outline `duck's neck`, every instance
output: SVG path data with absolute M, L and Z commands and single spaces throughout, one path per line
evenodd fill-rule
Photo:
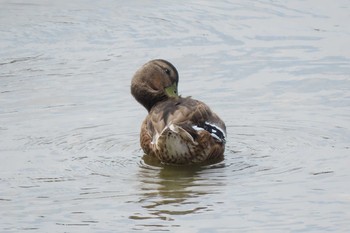
M 150 112 L 153 106 L 160 102 L 161 102 L 168 99 L 164 92 L 163 94 L 157 93 L 152 93 L 146 90 L 144 90 L 137 88 L 133 88 L 132 86 L 131 91 L 131 92 L 135 99 L 142 105 L 146 108 L 148 112 Z
M 151 99 L 146 99 L 141 102 L 142 101 L 139 101 L 147 110 L 149 112 L 151 111 L 152 107 L 158 104 L 159 103 L 164 101 L 168 99 L 168 97 L 166 96 L 158 96 L 156 97 L 151 98 L 153 99 L 149 98 Z

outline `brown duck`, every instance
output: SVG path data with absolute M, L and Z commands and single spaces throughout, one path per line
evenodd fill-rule
M 226 135 L 226 128 L 224 122 L 203 102 L 188 97 L 184 98 L 178 95 L 177 88 L 179 78 L 177 70 L 172 64 L 164 60 L 159 59 L 152 60 L 142 66 L 134 75 L 131 84 L 131 92 L 135 99 L 147 109 L 148 115 L 142 123 L 140 137 L 140 143 L 143 150 L 146 154 L 158 158 L 162 163 L 169 164 L 189 164 L 200 163 L 223 158 L 223 154 L 225 149 Z

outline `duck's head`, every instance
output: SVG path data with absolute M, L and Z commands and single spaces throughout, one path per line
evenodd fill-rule
M 134 75 L 131 84 L 131 92 L 135 99 L 140 103 L 149 111 L 158 102 L 166 100 L 170 98 L 178 98 L 178 93 L 177 89 L 178 81 L 178 73 L 176 69 L 170 62 L 160 59 L 155 59 L 157 60 L 152 60 L 143 65 Z

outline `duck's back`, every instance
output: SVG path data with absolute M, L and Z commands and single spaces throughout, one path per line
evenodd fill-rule
M 223 156 L 226 133 L 226 128 L 224 123 L 207 105 L 202 102 L 189 97 L 185 98 L 180 97 L 170 99 L 159 103 L 152 108 L 145 120 L 142 126 L 141 133 L 141 146 L 146 153 L 154 155 L 164 162 L 169 163 L 195 163 L 203 161 L 212 157 Z

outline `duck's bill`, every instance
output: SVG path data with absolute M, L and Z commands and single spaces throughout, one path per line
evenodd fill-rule
M 166 91 L 167 96 L 172 97 L 178 97 L 177 86 L 175 82 L 173 85 L 172 83 L 172 85 L 165 88 L 165 93 Z

